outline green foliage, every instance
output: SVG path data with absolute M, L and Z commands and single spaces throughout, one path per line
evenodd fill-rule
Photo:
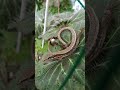
M 3 30 L 2 33 L 6 33 L 2 35 L 4 35 L 4 42 L 1 44 L 3 44 L 1 58 L 3 58 L 7 61 L 10 62 L 8 61 L 12 62 L 16 61 L 17 62 L 22 62 L 26 59 L 28 58 L 26 57 L 30 57 L 30 49 L 32 47 L 27 47 L 32 44 L 31 43 L 29 39 L 30 38 L 26 38 L 23 42 L 22 47 L 21 45 L 21 49 L 20 53 L 22 54 L 17 54 L 15 49 L 16 43 L 15 37 L 16 38 L 17 37 L 17 33 L 11 33 Z M 28 50 L 25 50 L 26 49 Z
M 70 0 L 60 0 L 60 5 L 59 10 L 60 8 L 60 13 L 64 12 L 65 11 L 72 11 L 72 6 Z M 54 2 L 57 2 L 57 0 L 52 0 L 50 1 L 49 2 L 49 11 L 53 14 L 58 13 L 58 8 Z M 36 0 L 36 5 L 35 3 L 36 9 L 37 10 L 41 10 L 44 6 L 45 8 L 45 1 L 43 0 Z
M 44 55 L 49 52 L 47 50 L 48 47 L 47 43 L 49 38 L 54 37 L 57 35 L 58 30 L 62 27 L 68 26 L 72 28 L 77 32 L 75 33 L 79 33 L 82 28 L 85 28 L 85 14 L 84 10 L 82 10 L 78 13 L 76 15 L 71 12 L 65 12 L 65 9 L 64 12 L 59 14 L 59 16 L 56 12 L 56 14 L 53 14 L 49 12 L 48 21 L 47 31 L 46 31 L 45 35 L 42 35 L 43 27 L 44 21 L 43 23 L 44 17 L 44 13 L 41 8 L 41 11 L 36 11 L 36 19 L 35 23 L 36 25 L 35 29 L 37 34 L 36 35 L 36 52 L 41 53 Z M 80 54 L 79 49 L 85 46 L 84 44 L 85 44 L 84 40 L 85 38 L 84 33 L 83 31 L 83 36 L 80 41 L 80 43 L 76 51 L 77 52 L 72 53 L 72 55 L 63 59 L 59 62 L 60 61 L 53 61 L 49 63 L 44 65 L 44 62 L 40 60 L 41 61 L 36 61 L 35 68 L 35 82 L 37 89 L 42 90 L 57 90 L 60 86 L 64 80 L 68 73 L 72 66 L 73 67 L 75 63 L 76 57 L 80 56 Z M 81 59 L 81 64 L 79 64 L 77 68 L 76 67 L 75 71 L 73 70 L 74 73 L 67 83 L 63 88 L 63 89 L 76 90 L 83 90 L 85 89 L 84 84 L 85 86 L 85 71 L 84 73 L 85 67 L 85 60 L 84 55 Z M 62 38 L 68 43 L 70 43 L 71 39 L 71 35 L 69 32 L 65 31 L 62 35 Z M 58 49 L 62 49 L 58 46 L 52 46 L 51 45 L 50 50 L 54 52 L 60 50 Z M 45 44 L 43 48 L 41 48 L 41 42 L 43 38 L 45 40 Z M 40 13 L 41 12 L 43 13 Z
M 37 10 L 40 10 L 43 6 L 43 4 L 44 0 L 35 0 L 35 6 Z
M 4 59 L 2 60 L 1 58 L 0 67 L 0 90 L 21 90 L 25 87 L 26 87 L 30 89 L 28 90 L 33 90 L 34 86 L 34 79 L 32 82 L 28 80 L 29 84 L 27 85 L 26 83 L 26 86 L 23 86 L 25 85 L 20 83 L 21 79 L 25 77 L 27 73 L 25 72 L 30 70 L 33 69 L 34 70 L 33 66 L 34 67 L 33 63 L 34 65 L 34 63 L 29 60 L 22 65 L 19 69 L 19 71 L 13 76 L 17 77 L 13 79 L 8 83 L 10 84 L 6 84 L 8 80 L 8 74 L 9 70 L 8 72 L 8 67 L 6 67 L 6 64 Z M 27 64 L 28 62 L 29 61 L 29 64 Z
M 40 40 L 36 38 L 35 39 L 36 43 L 35 44 L 35 51 L 37 52 L 41 52 L 41 54 L 46 52 L 47 50 L 47 48 L 48 46 L 46 42 L 43 49 L 42 46 L 42 40 Z
M 79 57 L 78 57 L 73 66 L 70 70 L 68 74 L 63 82 L 59 88 L 59 90 L 63 90 L 62 89 L 66 84 L 71 76 L 72 76 L 74 72 L 77 67 L 77 65 L 78 67 L 85 53 L 85 48 L 81 48 L 83 49 L 80 49 L 79 53 L 80 51 L 80 53 Z M 78 79 L 78 78 L 77 77 L 77 79 Z M 83 83 L 83 85 L 84 85 L 84 84 Z
M 72 8 L 72 4 L 71 6 L 70 0 L 60 0 L 60 7 L 59 8 L 61 13 L 67 11 L 73 11 Z M 54 4 L 49 8 L 50 12 L 54 14 L 54 13 L 58 13 L 58 7 L 54 6 Z
M 27 68 L 33 68 L 34 70 L 34 65 L 32 65 L 32 67 L 30 61 L 32 61 L 31 58 L 31 36 L 29 32 L 32 32 L 30 31 L 33 27 L 34 29 L 33 22 L 35 21 L 31 21 L 34 19 L 34 14 L 32 17 L 31 14 L 28 12 L 31 12 L 34 8 L 33 1 L 35 0 L 26 0 L 28 5 L 27 10 L 26 8 L 27 15 L 23 20 L 19 20 L 21 19 L 17 17 L 20 17 L 20 9 L 22 8 L 21 5 L 21 1 L 26 1 L 24 0 L 4 0 L 5 1 L 0 1 L 0 7 L 1 5 L 0 12 L 0 90 L 23 90 L 24 84 L 19 82 L 23 76 L 27 74 L 25 73 L 30 70 Z M 23 37 L 22 36 L 22 41 L 19 53 L 16 53 L 16 45 L 17 33 L 18 35 L 17 30 L 23 32 L 25 36 L 26 36 L 27 33 L 27 37 Z M 33 90 L 33 89 L 35 86 L 32 87 L 33 83 L 34 83 L 33 81 L 31 85 L 31 83 L 29 83 L 30 86 L 24 88 L 25 89 Z M 16 78 L 12 77 L 10 81 L 9 79 L 9 72 L 12 72 L 14 77 Z M 10 68 L 11 66 L 15 68 L 12 70 Z M 19 69 L 15 67 L 18 65 L 19 67 Z M 31 16 L 32 18 L 28 17 Z M 15 69 L 18 69 L 18 71 L 16 70 Z M 24 62 L 27 61 L 27 63 Z M 32 64 L 34 64 L 33 61 Z M 32 1 L 32 6 L 31 4 Z M 30 66 L 26 66 L 29 65 L 30 65 Z M 25 81 L 27 82 L 26 79 Z M 24 33 L 25 31 L 26 33 Z M 30 26 L 32 27 L 29 27 Z M 29 61 L 29 64 L 28 63 Z M 27 69 L 29 70 L 26 70 Z

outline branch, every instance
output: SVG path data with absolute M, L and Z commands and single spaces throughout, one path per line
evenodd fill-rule
M 24 18 L 26 14 L 26 12 L 27 0 L 22 0 L 21 6 L 20 19 L 20 20 L 24 19 Z M 21 43 L 22 37 L 22 32 L 18 32 L 17 43 L 16 50 L 17 54 L 20 50 Z

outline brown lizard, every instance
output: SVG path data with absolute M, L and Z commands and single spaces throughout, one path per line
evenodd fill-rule
M 111 14 L 112 16 L 110 9 L 110 8 L 109 4 L 105 10 L 104 15 L 102 18 L 102 21 L 101 19 L 99 30 L 97 26 L 97 30 L 96 28 L 97 32 L 94 33 L 93 31 L 92 33 L 92 28 L 90 29 L 91 31 L 91 33 L 97 34 L 94 36 L 94 41 L 95 39 L 94 43 L 94 47 L 90 48 L 92 49 L 90 53 L 89 51 L 89 55 L 85 58 L 87 59 L 86 65 L 89 65 L 90 61 L 91 63 L 93 59 L 94 60 L 99 54 L 102 50 L 102 49 L 106 35 L 106 32 L 110 24 L 111 20 Z M 92 44 L 91 40 L 90 42 L 89 40 L 88 42 Z M 88 35 L 89 37 L 87 38 L 91 37 L 93 37 Z M 94 13 L 93 13 L 95 17 L 96 17 Z M 89 7 L 88 7 L 89 9 L 91 8 Z M 90 20 L 91 22 L 91 17 Z M 98 22 L 97 24 L 99 24 Z M 87 42 L 86 44 L 88 44 Z
M 79 43 L 80 42 L 78 42 L 80 37 L 82 34 L 83 29 L 82 32 L 81 30 L 79 37 L 77 37 L 77 35 L 74 29 L 73 29 L 69 27 L 65 27 L 61 29 L 60 29 L 58 33 L 58 39 L 64 44 L 66 43 L 62 40 L 61 35 L 61 33 L 65 30 L 69 30 L 70 31 L 72 35 L 72 39 L 70 45 L 64 49 L 57 52 L 52 52 L 54 53 L 50 52 L 46 55 L 42 57 L 42 60 L 45 61 L 58 60 L 60 60 L 66 57 L 71 54 L 71 53 L 75 51 L 75 49 Z
M 97 57 L 97 53 L 98 55 L 102 49 L 102 45 L 103 46 L 106 35 L 106 33 L 110 25 L 112 16 L 112 13 L 110 9 L 110 6 L 108 5 L 105 10 L 104 12 L 104 16 L 103 16 L 101 21 L 100 24 L 99 36 L 98 37 L 100 38 L 96 39 L 99 41 L 95 50 L 96 55 Z M 96 56 L 91 56 L 91 58 L 94 58 Z
M 88 36 L 86 43 L 86 53 L 87 63 L 89 61 L 89 57 L 92 53 L 96 44 L 97 36 L 98 38 L 99 28 L 99 21 L 93 9 L 88 5 L 86 5 L 86 12 L 88 16 L 90 25 L 88 33 L 88 34 L 87 38 Z

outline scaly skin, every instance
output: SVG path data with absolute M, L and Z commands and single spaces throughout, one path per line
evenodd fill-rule
M 93 9 L 88 5 L 86 5 L 86 13 L 88 14 L 90 26 L 89 28 L 87 41 L 86 42 L 86 53 L 87 63 L 92 60 L 89 59 L 89 58 L 92 53 L 94 50 L 94 48 L 96 45 L 97 40 L 99 31 L 99 21 Z
M 108 29 L 111 22 L 111 18 L 112 14 L 110 10 L 110 6 L 108 5 L 104 12 L 104 16 L 103 16 L 101 21 L 100 24 L 99 32 L 96 40 L 96 47 L 92 48 L 94 49 L 94 53 L 93 51 L 90 56 L 89 55 L 89 59 L 88 57 L 86 58 L 90 60 L 89 61 L 88 60 L 87 65 L 94 59 L 97 57 L 102 50 L 103 45 L 105 40 L 107 29 Z
M 72 35 L 72 39 L 70 45 L 64 49 L 60 51 L 56 52 L 51 53 L 53 52 L 51 52 L 41 58 L 43 59 L 41 60 L 46 61 L 57 60 L 61 60 L 69 55 L 74 51 L 76 47 L 79 43 L 78 44 L 79 38 L 78 39 L 77 35 L 74 29 L 73 29 L 69 27 L 65 27 L 61 29 L 58 33 L 58 39 L 64 44 L 66 43 L 62 40 L 61 35 L 61 33 L 65 30 L 69 30 L 70 31 Z M 79 36 L 81 36 L 82 32 L 82 30 L 80 34 Z

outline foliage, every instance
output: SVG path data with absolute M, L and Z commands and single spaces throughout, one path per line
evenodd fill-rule
M 65 11 L 72 11 L 72 6 L 70 0 L 67 0 L 63 1 L 65 0 L 60 0 L 60 4 L 59 8 L 61 13 Z M 58 13 L 58 6 L 57 8 L 54 4 L 49 8 L 50 12 L 52 12 L 54 15 L 54 13 Z
M 95 63 L 89 66 L 91 67 L 88 68 L 92 68 L 86 73 L 86 79 L 87 79 L 86 81 L 87 85 L 86 85 L 88 90 L 114 90 L 112 89 L 117 90 L 119 90 L 120 87 L 119 82 L 120 82 L 119 75 L 120 74 L 119 71 L 120 65 L 119 61 L 120 59 L 119 54 L 120 46 L 119 48 L 120 42 L 120 11 L 119 13 L 120 9 L 120 2 L 119 0 L 113 1 L 115 0 L 104 0 L 106 4 L 105 3 L 105 7 L 107 3 L 109 6 L 110 4 L 110 9 L 109 9 L 112 15 L 111 20 L 113 21 L 110 24 L 109 29 L 108 27 L 106 39 L 104 43 L 103 49 L 100 55 L 95 59 Z M 100 17 L 99 15 L 98 13 L 98 17 Z
M 31 86 L 23 87 L 25 84 L 23 81 L 23 83 L 19 82 L 29 70 L 29 68 L 35 69 L 33 68 L 35 67 L 31 64 L 35 64 L 33 63 L 34 62 L 30 63 L 31 59 L 31 52 L 30 54 L 31 46 L 31 31 L 32 27 L 30 30 L 29 26 L 33 27 L 34 20 L 33 22 L 34 16 L 31 16 L 31 14 L 30 12 L 35 9 L 34 8 L 33 2 L 34 0 L 31 1 L 27 0 L 7 0 L 3 0 L 5 1 L 0 1 L 0 7 L 1 5 L 0 12 L 0 90 L 21 90 L 25 89 L 34 90 L 32 89 L 36 87 L 34 85 L 32 88 L 33 83 L 35 82 L 26 83 L 26 86 L 27 85 L 31 84 Z M 22 43 L 21 48 L 19 53 L 16 53 L 15 46 L 16 48 L 16 40 L 18 32 L 19 31 L 20 31 L 24 33 L 27 37 L 22 37 Z M 20 11 L 22 7 L 22 1 L 27 1 L 28 7 L 25 7 L 27 13 L 26 17 L 22 20 L 20 20 Z M 13 73 L 13 75 L 11 79 L 9 73 Z M 11 70 L 11 66 L 15 68 Z M 29 80 L 28 78 L 28 81 L 26 79 L 25 82 L 26 82 L 30 81 Z M 30 21 L 33 23 L 31 25 Z M 31 19 L 30 16 L 33 17 Z M 30 79 L 32 80 L 34 81 L 34 79 Z M 24 32 L 22 31 L 23 29 L 24 31 Z M 26 63 L 24 62 L 28 62 Z M 29 62 L 29 65 L 28 63 Z M 34 73 L 33 74 L 34 76 Z
M 41 58 L 41 55 L 45 55 L 45 54 L 49 52 L 47 51 L 48 45 L 47 40 L 52 37 L 55 36 L 56 36 L 56 34 L 61 27 L 68 26 L 73 28 L 76 32 L 81 32 L 79 31 L 83 28 L 85 28 L 85 19 L 84 10 L 81 10 L 79 13 L 75 14 L 73 12 L 65 11 L 64 9 L 64 12 L 57 14 L 59 13 L 54 14 L 49 12 L 48 19 L 48 23 L 47 30 L 45 34 L 46 35 L 42 35 L 43 27 L 44 13 L 44 9 L 39 10 L 41 11 L 36 11 L 35 27 L 36 37 L 36 53 L 40 53 L 41 54 L 40 57 Z M 36 59 L 35 70 L 35 82 L 37 89 L 42 90 L 57 90 L 60 86 L 65 78 L 68 74 L 68 73 L 72 66 L 74 66 L 76 58 L 76 57 L 80 55 L 80 54 L 79 50 L 75 50 L 77 51 L 72 55 L 64 59 L 59 62 L 60 61 L 54 61 L 44 65 L 44 62 L 40 61 L 42 60 L 38 61 Z M 83 90 L 85 89 L 84 84 L 85 86 L 85 74 L 84 70 L 86 69 L 84 67 L 85 63 L 84 58 L 81 58 L 81 63 L 77 68 L 72 76 L 69 80 L 67 84 L 64 88 L 64 89 L 75 90 Z M 64 40 L 68 42 L 66 43 L 70 43 L 71 38 L 71 34 L 67 32 L 64 32 L 62 36 L 63 36 Z M 79 45 L 77 49 L 84 47 L 84 33 Z M 58 51 L 60 48 L 57 46 L 53 46 L 55 47 L 50 47 L 51 51 Z M 43 38 L 45 40 L 45 44 L 43 49 L 41 46 L 41 42 Z M 74 86 L 74 87 L 71 86 L 75 85 Z
M 72 8 L 70 0 L 59 0 L 60 2 L 60 7 L 59 5 L 60 12 L 68 11 L 72 11 Z M 49 11 L 54 14 L 55 13 L 59 12 L 58 11 L 58 5 L 57 7 L 58 3 L 57 4 L 58 0 L 52 0 L 50 1 L 49 2 Z M 36 0 L 36 10 L 40 10 L 45 7 L 45 1 L 43 0 Z

